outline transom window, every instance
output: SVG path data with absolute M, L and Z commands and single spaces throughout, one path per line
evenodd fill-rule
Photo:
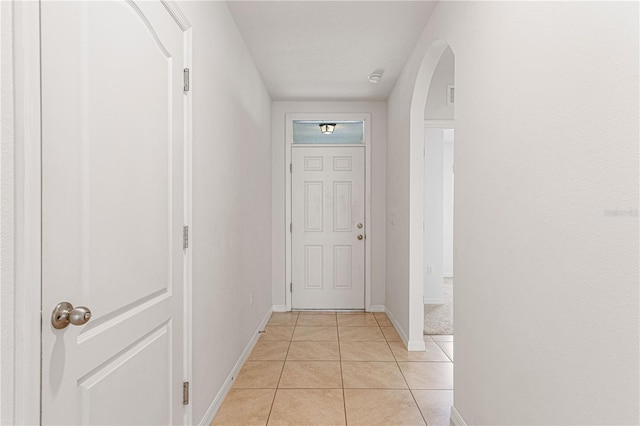
M 321 121 L 317 120 L 293 120 L 293 144 L 362 144 L 364 132 L 364 121 L 355 121 L 325 120 Z

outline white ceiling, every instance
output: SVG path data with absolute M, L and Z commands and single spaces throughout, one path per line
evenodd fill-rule
M 436 3 L 432 1 L 229 1 L 228 6 L 273 100 L 386 100 L 428 19 Z M 369 82 L 367 76 L 377 69 L 385 69 L 384 76 L 378 85 Z

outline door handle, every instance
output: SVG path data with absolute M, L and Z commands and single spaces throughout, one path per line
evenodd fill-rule
M 82 325 L 88 322 L 92 315 L 91 311 L 86 307 L 80 306 L 74 308 L 69 302 L 60 302 L 55 308 L 52 313 L 51 320 L 52 326 L 56 329 L 65 329 L 70 323 L 74 325 Z
M 358 238 L 356 239 L 361 240 L 365 237 L 361 234 L 356 237 Z

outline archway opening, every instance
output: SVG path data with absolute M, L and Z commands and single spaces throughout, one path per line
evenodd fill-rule
M 455 119 L 455 56 L 451 48 L 447 47 L 442 54 L 432 76 L 425 104 L 424 115 L 425 132 L 424 137 L 425 154 L 424 169 L 424 335 L 453 336 L 453 186 L 454 182 L 453 169 L 453 160 Z M 452 345 L 434 337 L 435 341 L 452 357 Z
M 431 87 L 435 85 L 434 77 L 441 60 L 446 51 L 456 53 L 445 40 L 436 40 L 431 45 L 423 58 L 415 80 L 411 102 L 409 130 L 410 134 L 409 183 L 409 331 L 409 350 L 425 350 L 424 338 L 425 284 L 426 267 L 425 258 L 425 123 L 425 115 L 427 107 L 427 100 Z

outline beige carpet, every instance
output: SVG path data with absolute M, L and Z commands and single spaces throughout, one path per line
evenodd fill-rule
M 445 303 L 442 305 L 425 305 L 424 334 L 441 334 L 448 335 L 453 334 L 453 278 L 444 278 L 444 295 Z

